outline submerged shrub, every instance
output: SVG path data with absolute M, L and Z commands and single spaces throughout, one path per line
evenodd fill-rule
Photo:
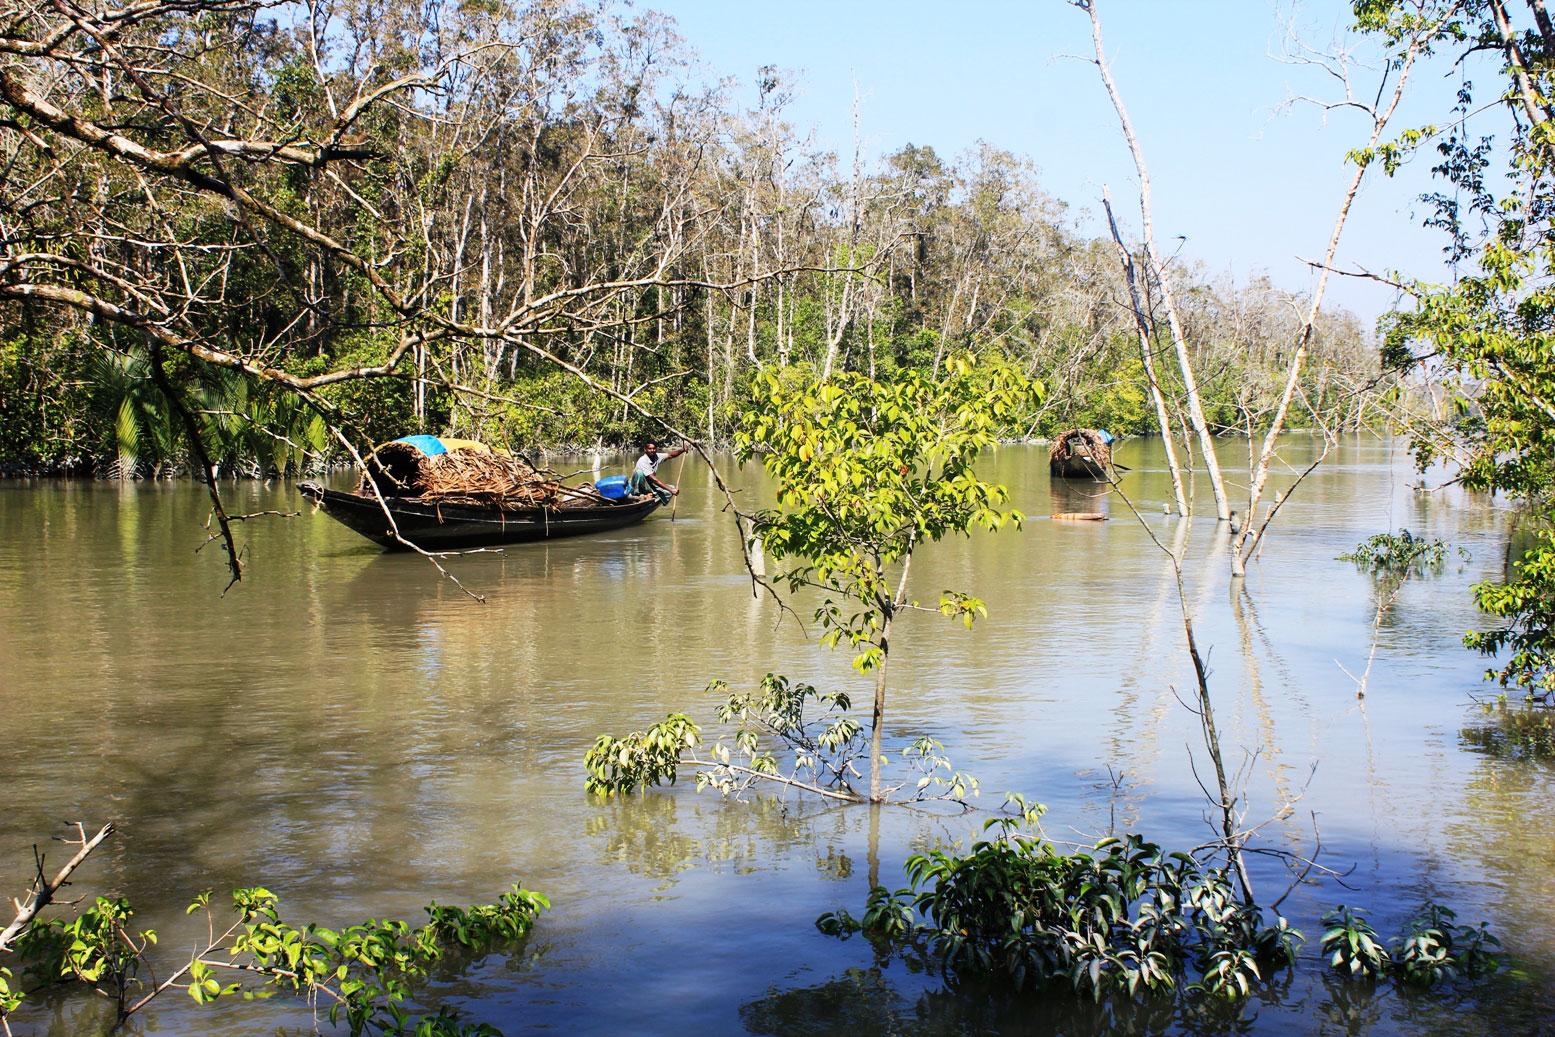
M 1065 855 L 1045 840 L 1013 833 L 1021 819 L 997 817 L 984 827 L 1000 830 L 962 854 L 938 850 L 908 858 L 904 868 L 910 885 L 894 892 L 878 886 L 871 890 L 862 919 L 844 910 L 822 915 L 815 924 L 823 932 L 843 939 L 860 932 L 883 951 L 903 954 L 911 967 L 938 970 L 951 982 L 991 980 L 1029 989 L 1058 983 L 1095 1002 L 1185 995 L 1200 1005 L 1241 1002 L 1295 964 L 1305 937 L 1285 919 L 1239 899 L 1227 870 L 1180 852 L 1169 853 L 1136 835 L 1102 840 L 1089 850 Z M 1329 967 L 1350 979 L 1373 980 L 1388 977 L 1423 988 L 1497 969 L 1499 943 L 1484 927 L 1459 926 L 1451 909 L 1428 903 L 1412 918 L 1390 949 L 1358 911 L 1342 905 L 1324 916 L 1323 953 Z
M 1103 840 L 1088 852 L 1064 854 L 1044 840 L 1012 834 L 1013 820 L 998 818 L 988 824 L 1002 829 L 997 837 L 977 842 L 965 856 L 938 850 L 907 859 L 908 887 L 892 893 L 876 887 L 861 920 L 844 911 L 823 915 L 816 923 L 823 932 L 844 937 L 859 931 L 935 963 L 949 976 L 993 975 L 1027 988 L 1059 981 L 1098 1001 L 1113 994 L 1170 993 L 1183 984 L 1193 993 L 1219 999 L 1244 998 L 1255 984 L 1292 963 L 1303 936 L 1281 918 L 1265 926 L 1262 912 L 1241 902 L 1225 869 L 1204 866 L 1189 854 L 1168 852 L 1136 835 Z
M 1338 556 L 1339 560 L 1351 561 L 1360 568 L 1376 576 L 1396 576 L 1419 575 L 1440 569 L 1447 556 L 1448 546 L 1445 541 L 1414 536 L 1408 529 L 1401 529 L 1397 534 L 1386 532 L 1377 534 L 1358 544 L 1354 550 Z
M 1323 916 L 1322 922 L 1327 928 L 1322 938 L 1321 945 L 1330 967 L 1336 971 L 1345 972 L 1352 978 L 1373 979 L 1381 976 L 1391 961 L 1389 953 L 1372 927 L 1358 912 L 1343 904 Z
M 543 895 L 515 886 L 492 903 L 464 908 L 433 903 L 427 907 L 428 922 L 418 927 L 398 920 L 371 920 L 337 930 L 313 924 L 295 926 L 282 919 L 275 894 L 262 887 L 241 888 L 232 892 L 233 919 L 223 927 L 213 910 L 210 891 L 198 895 L 187 911 L 207 915 L 208 946 L 196 948 L 185 967 L 158 984 L 147 955 L 158 939 L 154 930 L 133 930 L 134 909 L 123 899 L 99 897 L 75 919 L 34 923 L 15 943 L 16 960 L 40 980 L 64 980 L 84 984 L 117 1004 L 114 1030 L 164 992 L 179 989 L 201 1005 L 240 996 L 244 1001 L 292 993 L 319 1005 L 321 1014 L 353 1035 L 414 1033 L 419 1037 L 496 1037 L 498 1031 L 486 1024 L 464 1022 L 446 1005 L 413 1017 L 413 983 L 426 980 L 451 947 L 477 950 L 523 937 L 550 903 Z M 0 967 L 0 1032 L 10 1033 L 5 1018 L 22 1003 L 21 993 L 11 988 L 12 973 Z M 143 971 L 153 975 L 150 984 L 140 978 Z
M 1499 964 L 1499 956 L 1490 949 L 1500 944 L 1482 922 L 1478 927 L 1458 926 L 1452 909 L 1427 901 L 1407 923 L 1403 934 L 1394 943 L 1392 957 L 1398 977 L 1408 983 L 1428 987 L 1466 975 L 1473 976 L 1491 971 Z

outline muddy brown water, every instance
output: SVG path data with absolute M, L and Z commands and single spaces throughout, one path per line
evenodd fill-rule
M 869 811 L 794 801 L 726 801 L 683 785 L 601 805 L 583 794 L 581 756 L 597 734 L 637 729 L 676 709 L 710 721 L 709 679 L 751 683 L 767 672 L 864 690 L 843 654 L 824 651 L 752 594 L 709 476 L 688 466 L 678 512 L 614 534 L 454 558 L 450 567 L 488 602 L 476 605 L 414 555 L 386 555 L 307 507 L 290 484 L 231 484 L 232 510 L 303 509 L 302 516 L 242 525 L 249 576 L 228 593 L 216 544 L 199 551 L 207 501 L 191 483 L 0 482 L 0 789 L 0 877 L 9 896 L 25 887 L 33 843 L 66 820 L 117 821 L 121 832 L 81 871 L 76 891 L 127 895 L 175 961 L 197 935 L 182 909 L 198 891 L 262 883 L 279 894 L 287 918 L 337 925 L 367 917 L 419 917 L 421 904 L 485 902 L 518 881 L 554 900 L 524 946 L 441 971 L 428 993 L 510 1033 L 904 1033 L 1248 1030 L 1252 1032 L 1533 1032 L 1552 1025 L 1547 962 L 1555 951 L 1555 809 L 1549 764 L 1488 756 L 1460 732 L 1477 721 L 1483 662 L 1458 644 L 1477 619 L 1468 587 L 1503 568 L 1509 520 L 1503 503 L 1449 489 L 1423 494 L 1401 444 L 1363 437 L 1346 441 L 1287 504 L 1241 596 L 1230 592 L 1224 546 L 1212 520 L 1184 524 L 1161 513 L 1170 492 L 1158 443 L 1120 443 L 1126 490 L 1161 541 L 1188 543 L 1188 592 L 1209 656 L 1228 760 L 1244 771 L 1255 818 L 1296 799 L 1292 817 L 1265 829 L 1264 845 L 1310 850 L 1315 819 L 1326 861 L 1348 877 L 1295 890 L 1283 909 L 1310 938 L 1300 969 L 1229 1018 L 1165 1012 L 1112 1016 L 1060 998 L 956 987 L 815 931 L 820 912 L 862 906 L 872 868 L 895 886 L 904 857 L 930 844 L 975 838 L 979 819 L 887 809 L 872 832 Z M 1048 835 L 1077 843 L 1125 828 L 1177 847 L 1212 837 L 1189 755 L 1207 772 L 1192 716 L 1173 695 L 1191 679 L 1166 561 L 1115 493 L 1049 481 L 1042 447 L 1003 448 L 987 467 L 1031 518 L 1022 531 L 951 539 L 919 552 L 912 585 L 925 600 L 950 587 L 984 597 L 991 615 L 970 633 L 936 616 L 912 616 L 898 629 L 890 735 L 933 734 L 994 806 L 1007 788 L 1046 802 Z M 1316 961 L 1317 915 L 1337 902 L 1361 906 L 1385 933 L 1428 896 L 1492 924 L 1529 977 L 1446 998 L 1363 991 L 1325 980 Z M 1373 581 L 1336 556 L 1373 532 L 1403 527 L 1463 547 L 1438 576 L 1409 581 L 1382 627 L 1364 704 L 1344 671 L 1365 668 L 1377 600 Z M 131 1024 L 129 1032 L 265 1034 L 312 1025 L 305 1006 L 224 1004 L 208 1009 L 169 995 Z M 17 1032 L 65 1036 L 91 1029 L 101 1009 L 81 996 L 35 998 Z M 1260 893 L 1290 883 L 1278 860 L 1254 860 Z M 732 475 L 746 504 L 764 499 L 765 480 L 752 470 Z M 1108 511 L 1108 523 L 1048 521 L 1055 511 Z M 1286 485 L 1313 447 L 1298 441 L 1287 450 Z M 1228 442 L 1227 471 L 1246 471 Z

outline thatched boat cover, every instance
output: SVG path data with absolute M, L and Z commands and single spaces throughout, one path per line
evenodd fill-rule
M 374 484 L 382 495 L 440 503 L 464 504 L 512 509 L 540 507 L 597 506 L 607 501 L 591 488 L 564 486 L 554 471 L 537 467 L 524 457 L 495 453 L 480 443 L 420 436 L 383 444 L 368 457 L 368 473 L 357 492 L 370 495 Z
M 1056 437 L 1049 451 L 1050 470 L 1055 474 L 1068 475 L 1088 475 L 1098 478 L 1104 477 L 1105 470 L 1111 465 L 1111 437 L 1102 431 L 1093 429 L 1070 429 Z

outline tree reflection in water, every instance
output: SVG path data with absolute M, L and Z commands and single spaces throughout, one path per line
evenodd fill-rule
M 886 973 L 892 965 L 849 968 L 833 979 L 816 985 L 780 991 L 776 989 L 740 1008 L 741 1020 L 749 1033 L 804 1037 L 845 1033 L 853 1037 L 891 1037 L 898 1034 L 933 1035 L 1008 1033 L 1161 1034 L 1171 1031 L 1175 1014 L 1172 998 L 1159 998 L 1146 1001 L 1092 1003 L 1064 990 L 1014 994 L 1006 987 L 988 986 L 970 990 L 966 984 L 932 987 L 911 995 L 903 993 Z M 1205 1020 L 1200 1032 L 1219 1030 L 1230 1020 Z M 921 985 L 922 978 L 906 976 L 904 985 Z M 904 970 L 910 974 L 917 970 L 909 963 Z
M 814 850 L 818 874 L 833 879 L 848 879 L 854 872 L 854 861 L 842 848 L 849 829 L 845 807 L 810 804 L 768 796 L 730 802 L 714 796 L 659 792 L 652 795 L 637 795 L 597 800 L 597 810 L 586 819 L 584 833 L 598 844 L 601 861 L 620 863 L 633 873 L 659 881 L 659 892 L 670 888 L 679 874 L 703 865 L 725 865 L 740 874 L 762 870 L 765 862 L 786 858 L 793 850 Z

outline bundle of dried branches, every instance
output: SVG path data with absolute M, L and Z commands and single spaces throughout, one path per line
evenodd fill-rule
M 567 486 L 553 469 L 538 467 L 523 457 L 460 449 L 429 457 L 410 444 L 394 442 L 380 447 L 369 461 L 370 474 L 364 477 L 358 492 L 370 495 L 373 481 L 383 495 L 446 504 L 463 504 L 514 510 L 541 507 L 551 508 L 592 507 L 612 503 L 589 486 L 579 487 Z

